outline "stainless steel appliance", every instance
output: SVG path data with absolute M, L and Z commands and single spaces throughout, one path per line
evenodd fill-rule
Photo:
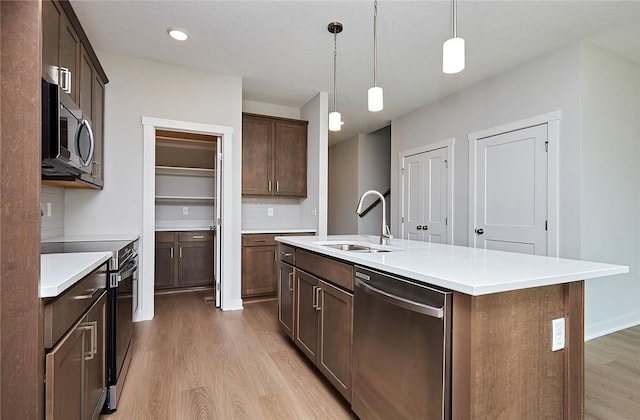
M 362 420 L 377 419 L 450 419 L 451 335 L 451 311 L 452 293 L 384 273 L 355 266 L 353 359 L 354 363 L 352 409 Z
M 106 367 L 107 397 L 104 405 L 103 412 L 110 413 L 115 411 L 131 360 L 131 346 L 133 330 L 133 315 L 137 307 L 138 271 L 138 240 L 134 241 L 83 241 L 48 243 L 42 243 L 41 248 L 42 253 L 109 251 L 114 253 L 108 264 L 107 299 Z
M 58 85 L 49 83 L 42 79 L 42 174 L 46 176 L 65 175 L 75 175 L 90 174 L 92 170 L 92 160 L 95 146 L 91 122 L 73 102 L 64 103 L 60 95 Z

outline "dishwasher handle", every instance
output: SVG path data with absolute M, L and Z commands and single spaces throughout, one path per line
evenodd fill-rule
M 367 293 L 373 296 L 375 296 L 388 303 L 416 312 L 432 317 L 440 319 L 444 318 L 444 307 L 440 307 L 440 308 L 413 301 L 402 297 L 393 295 L 367 283 L 361 279 L 360 273 L 356 273 L 355 286 L 360 288 Z

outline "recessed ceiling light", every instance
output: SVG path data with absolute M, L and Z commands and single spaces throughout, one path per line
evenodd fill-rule
M 188 39 L 188 35 L 184 30 L 177 28 L 169 28 L 168 30 L 167 28 L 167 33 L 174 39 L 180 41 L 184 41 Z

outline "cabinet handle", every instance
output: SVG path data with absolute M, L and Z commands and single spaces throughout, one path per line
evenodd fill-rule
M 317 309 L 316 302 L 317 295 L 316 292 L 317 286 L 313 286 L 312 289 L 312 307 L 315 309 Z
M 254 240 L 254 243 L 262 243 L 267 242 L 267 241 L 263 239 L 257 240 L 258 239 Z
M 65 93 L 71 94 L 71 73 L 68 68 L 60 67 L 59 69 L 62 77 L 60 79 L 61 82 L 63 82 L 63 86 L 61 86 L 61 87 Z
M 288 272 L 288 287 L 289 291 L 293 291 L 292 285 L 293 273 L 294 272 L 290 272 L 289 274 Z
M 279 181 L 276 181 L 276 192 L 279 192 Z
M 193 235 L 193 239 L 204 239 L 204 235 Z
M 170 258 L 174 258 L 174 249 L 172 246 L 170 249 Z
M 93 299 L 94 296 L 96 292 L 100 290 L 100 288 L 96 288 L 91 290 L 90 291 L 89 289 L 88 294 L 75 296 L 73 299 L 76 300 L 80 300 Z
M 322 309 L 320 305 L 320 301 L 321 293 L 322 289 L 319 287 L 317 287 L 315 293 L 316 291 L 316 310 L 319 311 Z
M 89 322 L 83 323 L 80 329 L 90 332 L 90 348 L 89 353 L 84 355 L 84 360 L 93 360 L 97 352 L 97 321 L 91 321 Z
M 280 255 L 282 255 L 284 257 L 291 257 L 292 255 L 292 253 L 287 253 L 283 251 L 280 251 Z
M 182 247 L 179 247 L 179 258 L 182 258 Z
M 272 182 L 270 179 L 268 182 L 268 191 L 271 192 L 272 190 Z

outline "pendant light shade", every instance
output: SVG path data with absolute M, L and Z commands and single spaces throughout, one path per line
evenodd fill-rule
M 343 30 L 343 25 L 339 22 L 331 22 L 328 26 L 328 31 L 334 35 L 334 91 L 333 112 L 329 113 L 328 127 L 330 131 L 340 131 L 343 123 L 341 119 L 341 114 L 337 111 L 336 107 L 337 99 L 337 81 L 336 73 L 337 51 L 337 34 Z
M 465 67 L 465 42 L 463 38 L 457 36 L 457 7 L 456 0 L 452 0 L 452 37 L 443 43 L 443 72 L 447 74 L 454 74 L 462 71 Z
M 329 114 L 329 127 L 328 127 L 330 131 L 340 131 L 342 125 L 341 116 L 340 112 L 335 111 L 330 113 Z
M 377 0 L 374 0 L 374 14 L 373 27 L 374 49 L 374 76 L 373 85 L 368 91 L 368 110 L 372 112 L 376 112 L 383 109 L 383 89 L 377 85 L 377 7 L 378 5 Z

